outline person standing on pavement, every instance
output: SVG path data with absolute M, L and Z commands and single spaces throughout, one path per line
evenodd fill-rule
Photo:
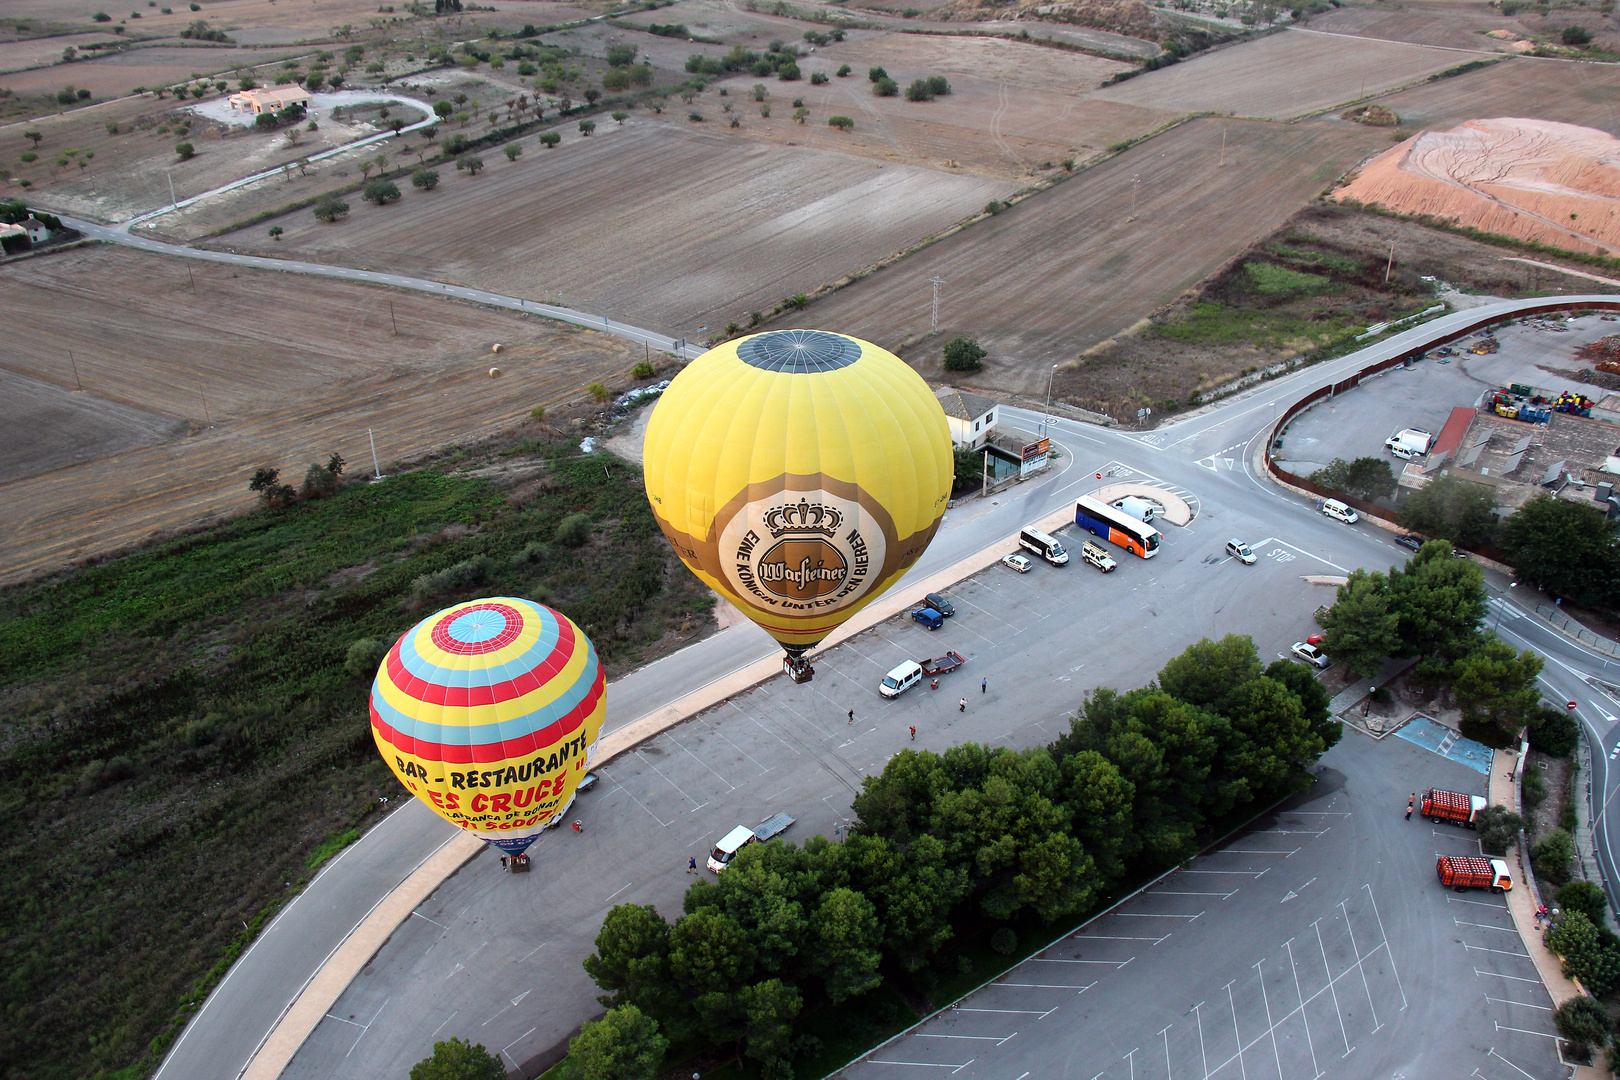
M 987 677 L 985 678 L 981 678 L 981 694 L 987 693 Z
M 1408 805 L 1406 809 L 1405 819 L 1410 821 L 1415 805 L 1415 792 L 1409 798 Z
M 916 729 L 915 725 L 911 725 L 909 729 L 910 731 L 910 741 L 915 741 Z
M 848 723 L 851 724 L 853 723 L 854 713 L 852 707 L 848 712 Z
M 689 862 L 687 870 L 688 873 L 694 874 L 698 873 L 695 857 L 689 857 Z
M 965 713 L 966 703 L 965 697 L 959 700 L 959 712 Z

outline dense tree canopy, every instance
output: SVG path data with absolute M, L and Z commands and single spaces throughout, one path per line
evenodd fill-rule
M 962 928 L 978 930 L 1021 917 L 1048 922 L 1097 908 L 1129 882 L 1194 854 L 1212 831 L 1288 793 L 1340 731 L 1327 712 L 1328 695 L 1307 667 L 1281 662 L 1264 670 L 1249 638 L 1201 641 L 1167 664 L 1155 685 L 1123 693 L 1101 687 L 1089 697 L 1065 734 L 1049 746 L 1017 749 L 967 743 L 940 753 L 904 749 L 889 760 L 881 774 L 867 777 L 853 805 L 859 822 L 842 844 L 813 836 L 801 847 L 783 841 L 745 846 L 717 880 L 694 882 L 683 899 L 683 916 L 672 925 L 650 906 L 621 905 L 609 912 L 585 966 L 613 1008 L 633 1007 L 656 1020 L 669 1038 L 738 1044 L 768 1078 L 791 1076 L 792 1024 L 806 1007 L 856 998 L 880 985 L 886 961 L 916 971 Z
M 1432 537 L 1446 539 L 1458 544 L 1469 546 L 1488 542 L 1496 528 L 1494 495 L 1486 487 L 1446 475 L 1435 480 L 1404 498 L 1397 512 L 1397 520 L 1403 527 Z
M 1501 544 L 1512 566 L 1524 580 L 1584 605 L 1613 603 L 1619 570 L 1615 548 L 1618 526 L 1597 510 L 1543 493 L 1528 501 L 1505 522 Z
M 1397 481 L 1387 462 L 1380 457 L 1363 457 L 1350 461 L 1337 457 L 1325 467 L 1311 474 L 1309 478 L 1312 482 L 1356 497 L 1368 500 L 1393 497 L 1397 489 Z

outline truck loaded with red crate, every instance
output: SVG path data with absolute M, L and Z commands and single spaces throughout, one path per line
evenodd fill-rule
M 1430 788 L 1422 793 L 1420 815 L 1434 822 L 1450 821 L 1468 828 L 1477 828 L 1477 815 L 1486 808 L 1487 801 L 1484 797 Z
M 1499 893 L 1504 893 L 1512 888 L 1511 876 L 1505 860 L 1493 858 L 1441 856 L 1437 862 L 1437 875 L 1441 884 L 1448 886 L 1459 892 L 1471 888 L 1484 888 Z

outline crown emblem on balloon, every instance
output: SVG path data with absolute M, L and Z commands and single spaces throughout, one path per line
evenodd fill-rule
M 843 521 L 844 513 L 836 508 L 818 503 L 812 505 L 802 498 L 798 504 L 789 504 L 773 508 L 764 514 L 763 523 L 774 539 L 788 533 L 817 533 L 830 537 L 835 535 Z

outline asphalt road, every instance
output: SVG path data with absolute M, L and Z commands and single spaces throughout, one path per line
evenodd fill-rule
M 854 1080 L 893 1080 L 930 1066 L 966 1080 L 1032 1077 L 1084 1080 L 1313 1080 L 1317 1078 L 1476 1077 L 1492 1080 L 1562 1075 L 1551 1019 L 1551 1002 L 1517 936 L 1503 897 L 1479 891 L 1458 894 L 1435 881 L 1436 855 L 1478 855 L 1478 840 L 1466 829 L 1402 818 L 1407 794 L 1431 786 L 1481 792 L 1481 775 L 1406 742 L 1350 734 L 1326 756 L 1316 787 L 1256 824 L 839 1073 Z
M 1066 708 L 1105 676 L 1126 687 L 1149 679 L 1161 660 L 1203 635 L 1226 633 L 1243 606 L 1226 587 L 1168 570 L 1180 543 L 1198 543 L 1198 574 L 1258 572 L 1224 565 L 1215 554 L 1228 534 L 1258 544 L 1264 561 L 1298 575 L 1397 562 L 1404 556 L 1378 529 L 1340 527 L 1248 471 L 1247 449 L 1287 403 L 1368 363 L 1406 351 L 1437 332 L 1480 317 L 1476 309 L 1442 318 L 1344 358 L 1304 370 L 1149 433 L 1113 431 L 1058 419 L 1049 429 L 1066 456 L 1053 474 L 953 512 L 914 575 L 931 572 L 1059 508 L 1095 485 L 1095 472 L 1115 470 L 1110 479 L 1167 483 L 1197 496 L 1203 511 L 1186 536 L 1172 535 L 1164 556 L 1131 568 L 1153 570 L 1127 603 L 1144 619 L 1140 633 L 1096 635 L 1094 608 L 1049 612 L 1044 629 L 1092 669 L 1066 673 L 1075 691 Z M 658 847 L 660 861 L 631 853 L 654 834 L 643 822 L 615 842 L 614 808 L 627 820 L 635 781 L 657 756 L 644 749 L 609 767 L 613 784 L 595 795 L 592 828 L 576 840 L 589 857 L 551 863 L 543 846 L 532 881 L 482 873 L 484 859 L 450 882 L 402 927 L 293 1061 L 290 1072 L 381 1074 L 381 1060 L 416 1060 L 423 1038 L 453 1028 L 504 1048 L 509 1060 L 545 1049 L 538 1020 L 579 1013 L 588 998 L 540 984 L 504 997 L 544 952 L 571 956 L 559 969 L 572 977 L 606 906 L 638 888 L 632 879 L 616 894 L 603 886 L 624 867 L 635 876 L 657 864 L 675 883 L 641 888 L 681 890 L 678 853 L 708 844 L 710 826 Z M 399 881 L 441 842 L 446 831 L 416 806 L 397 811 L 324 872 L 237 964 L 174 1047 L 160 1072 L 165 1077 L 235 1076 L 319 964 L 392 884 L 376 867 L 396 867 Z M 586 313 L 427 279 L 170 245 L 79 220 L 63 219 L 88 236 L 161 254 L 412 289 L 555 318 L 676 351 L 678 343 L 666 336 Z M 610 691 L 610 726 L 618 727 L 775 650 L 759 632 L 739 626 L 621 682 Z M 859 773 L 881 761 L 838 758 L 808 744 L 795 751 L 821 764 L 780 794 L 781 803 L 803 811 L 795 836 L 836 828 Z M 1597 833 L 1611 887 L 1616 877 L 1608 840 L 1614 784 L 1606 764 L 1617 743 L 1603 697 L 1581 696 L 1579 673 L 1596 668 L 1592 655 L 1556 637 L 1547 646 L 1566 658 L 1568 693 L 1586 702 L 1581 717 L 1599 751 L 1603 815 Z M 471 973 L 426 958 L 451 927 L 480 926 L 498 948 Z M 1054 722 L 1050 707 L 1038 722 L 1022 712 L 997 715 L 987 699 L 982 727 L 960 728 L 953 737 L 1042 739 L 1033 724 Z M 1037 685 L 1066 677 L 1059 657 L 1046 662 L 1019 659 L 1004 681 Z M 426 977 L 431 969 L 458 987 L 457 1004 L 446 1017 Z M 508 1046 L 480 1029 L 521 1019 L 530 1021 Z M 820 665 L 816 693 L 837 682 L 841 661 Z M 462 887 L 469 890 L 459 909 L 435 906 Z M 1042 417 L 1010 408 L 1008 418 L 1028 427 Z M 1503 315 L 1535 305 L 1536 300 L 1499 304 Z M 390 1037 L 365 1038 L 381 1017 Z M 681 760 L 702 759 L 681 747 Z M 353 1028 L 347 1043 L 333 1033 Z M 566 884 L 559 898 L 546 891 Z

